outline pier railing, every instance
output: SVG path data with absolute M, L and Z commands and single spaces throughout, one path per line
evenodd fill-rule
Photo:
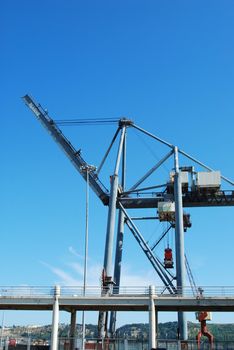
M 16 350 L 36 350 L 41 349 L 45 350 L 50 349 L 50 339 L 44 340 L 38 333 L 38 336 L 33 335 L 33 330 L 28 327 L 28 337 L 10 336 L 2 336 L 1 341 L 1 350 L 9 350 L 13 348 Z M 105 349 L 112 350 L 143 350 L 148 349 L 148 338 L 139 337 L 133 338 L 126 335 L 121 337 L 117 335 L 117 337 L 113 339 L 109 338 L 104 340 Z M 172 350 L 179 350 L 183 349 L 192 350 L 198 350 L 198 346 L 196 340 L 189 340 L 185 342 L 167 338 L 168 339 L 157 339 L 157 346 L 159 349 Z M 75 349 L 80 349 L 82 345 L 82 336 L 80 333 L 79 336 L 74 338 L 64 337 L 58 339 L 58 350 L 69 350 L 72 343 L 75 344 Z M 234 350 L 234 336 L 230 334 L 230 336 L 225 336 L 225 340 L 214 341 L 213 346 L 213 350 Z M 100 339 L 94 338 L 88 338 L 86 341 L 86 349 L 94 349 L 99 350 L 102 348 Z M 202 341 L 201 346 L 201 350 L 211 350 L 208 341 Z
M 79 297 L 97 297 L 106 296 L 113 297 L 118 295 L 121 296 L 149 296 L 149 287 L 145 286 L 121 286 L 120 288 L 114 287 L 110 289 L 107 289 L 96 286 L 86 286 L 85 290 L 80 286 L 60 286 L 60 297 L 78 298 Z M 0 286 L 0 298 L 3 297 L 53 297 L 55 292 L 55 288 L 46 286 L 41 287 L 37 286 Z M 198 290 L 202 293 L 194 295 L 194 292 L 191 287 L 185 287 L 183 290 L 183 296 L 188 297 L 200 298 L 205 297 L 234 297 L 234 286 L 204 286 Z M 155 295 L 158 297 L 176 297 L 182 294 L 180 290 L 175 294 L 169 294 L 165 291 L 165 287 L 155 287 Z

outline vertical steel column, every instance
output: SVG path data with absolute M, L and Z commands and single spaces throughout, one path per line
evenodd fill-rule
M 115 226 L 116 210 L 116 205 L 118 186 L 118 174 L 120 162 L 121 155 L 123 146 L 123 142 L 126 128 L 124 126 L 122 130 L 121 137 L 118 152 L 115 168 L 113 176 L 111 178 L 111 186 L 110 193 L 109 206 L 107 226 L 104 261 L 104 268 L 107 276 L 111 276 L 112 270 L 112 264 L 113 242 Z
M 107 223 L 106 240 L 105 244 L 104 265 L 104 270 L 107 277 L 112 277 L 112 262 L 113 244 L 115 227 L 116 211 L 116 205 L 118 189 L 119 182 L 118 181 L 118 175 L 121 156 L 122 152 L 125 133 L 126 128 L 125 125 L 122 129 L 119 145 L 117 157 L 113 176 L 111 178 L 111 185 L 109 203 L 108 218 Z M 104 337 L 105 316 L 102 311 L 99 315 L 99 332 L 101 337 Z
M 174 165 L 175 167 L 174 186 L 175 214 L 175 230 L 176 252 L 176 270 L 177 286 L 178 294 L 183 295 L 184 291 L 185 283 L 185 271 L 184 248 L 184 232 L 183 213 L 182 194 L 181 177 L 179 168 L 178 149 L 175 145 L 174 152 Z M 188 335 L 187 332 L 187 325 L 185 313 L 181 312 L 178 312 L 178 320 L 179 336 L 181 340 L 187 340 Z
M 156 319 L 155 304 L 154 302 L 155 290 L 154 286 L 149 286 L 149 350 L 151 350 L 156 349 L 156 324 L 157 320 Z
M 121 209 L 119 209 L 118 228 L 117 238 L 116 245 L 115 270 L 114 268 L 114 283 L 115 281 L 114 290 L 114 294 L 119 294 L 119 290 L 121 273 L 122 253 L 123 246 L 124 226 L 124 221 L 125 217 Z M 117 312 L 116 311 L 112 311 L 110 317 L 110 334 L 113 336 L 115 334 L 116 326 L 116 316 Z
M 60 286 L 55 286 L 54 293 L 54 301 L 53 308 L 52 325 L 51 344 L 51 350 L 57 350 L 58 348 L 58 334 L 59 316 L 59 302 L 60 290 Z
M 124 221 L 125 217 L 123 212 L 120 208 L 119 211 L 118 224 L 117 233 L 116 248 L 115 257 L 115 261 L 114 274 L 113 279 L 115 284 L 114 293 L 117 294 L 119 293 L 120 281 L 121 273 L 122 255 L 123 247 L 124 225 Z M 126 172 L 126 131 L 125 134 L 123 146 L 122 168 L 122 176 L 121 183 L 122 188 L 123 192 L 125 188 Z M 115 335 L 116 325 L 116 311 L 112 311 L 110 317 L 110 331 L 111 335 Z
M 74 350 L 75 348 L 75 341 L 76 325 L 76 311 L 74 308 L 71 312 L 70 327 L 70 331 L 69 335 L 70 339 L 70 350 Z

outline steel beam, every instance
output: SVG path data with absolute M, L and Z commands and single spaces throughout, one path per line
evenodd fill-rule
M 217 193 L 213 193 L 201 194 L 194 192 L 190 192 L 183 194 L 182 200 L 183 202 L 183 207 L 219 207 L 234 206 L 234 191 L 220 191 Z M 117 207 L 119 207 L 120 202 L 126 209 L 130 209 L 157 208 L 159 202 L 166 200 L 169 198 L 172 200 L 174 199 L 173 195 L 170 197 L 164 193 L 155 193 L 151 196 L 145 197 L 139 195 L 138 197 L 133 197 L 121 196 L 118 198 Z
M 118 175 L 123 146 L 126 128 L 123 126 L 120 139 L 118 152 L 116 162 L 113 176 L 111 178 L 111 185 L 109 205 L 108 216 L 106 236 L 105 250 L 104 257 L 104 266 L 103 266 L 105 274 L 108 278 L 112 276 L 112 262 L 113 244 L 115 227 L 116 211 L 116 205 L 118 189 L 119 182 Z M 104 331 L 106 320 L 104 314 L 100 313 L 99 316 L 99 332 L 101 337 L 104 338 L 105 329 Z
M 104 263 L 104 269 L 107 276 L 111 276 L 112 274 L 112 262 L 113 242 L 115 226 L 116 210 L 116 206 L 118 187 L 118 173 L 119 169 L 120 161 L 125 133 L 125 127 L 123 127 L 120 140 L 118 153 L 115 168 L 114 173 L 111 179 L 111 184 L 110 197 L 108 215 L 107 227 L 106 238 L 105 250 Z
M 141 184 L 155 171 L 170 157 L 173 153 L 173 151 L 171 151 L 166 155 L 155 165 L 138 181 L 135 185 L 131 187 L 128 191 L 132 191 L 134 190 Z
M 103 158 L 103 159 L 100 164 L 98 168 L 97 169 L 96 173 L 99 174 L 107 158 L 114 143 L 120 130 L 120 128 L 118 128 L 112 140 L 110 145 L 107 150 Z
M 79 151 L 76 150 L 63 134 L 61 130 L 57 126 L 53 120 L 53 119 L 49 117 L 47 112 L 39 105 L 35 103 L 29 95 L 26 95 L 22 98 L 28 107 L 34 114 L 51 136 L 56 141 L 78 171 L 86 181 L 86 174 L 81 170 L 83 166 L 89 165 L 85 161 L 81 156 Z M 90 186 L 100 199 L 103 203 L 107 205 L 109 200 L 108 191 L 103 185 L 100 181 L 96 173 L 94 172 L 90 172 Z
M 203 163 L 191 156 L 187 153 L 182 150 L 178 149 L 179 154 L 180 153 L 189 159 L 201 166 L 209 171 L 214 171 L 213 169 Z M 221 174 L 221 178 L 225 181 L 233 186 L 234 186 L 234 182 L 229 179 L 226 177 L 222 175 Z
M 176 289 L 173 284 L 171 279 L 171 275 L 164 269 L 157 259 L 147 243 L 135 225 L 126 211 L 121 205 L 122 210 L 127 220 L 126 223 L 128 227 L 132 233 L 134 237 L 151 263 L 160 278 L 164 284 L 165 288 L 166 289 L 172 294 L 176 293 Z
M 122 254 L 123 250 L 124 228 L 124 222 L 125 218 L 124 214 L 120 208 L 119 213 L 118 223 L 117 234 L 116 246 L 115 259 L 114 274 L 113 279 L 115 287 L 114 291 L 117 295 L 119 292 L 120 280 L 121 276 Z M 122 189 L 124 192 L 126 180 L 126 138 L 127 134 L 125 130 L 123 147 L 122 162 L 122 176 L 121 183 Z M 111 312 L 110 319 L 110 333 L 111 335 L 115 334 L 116 326 L 116 312 L 114 311 L 115 312 Z
M 133 127 L 138 130 L 150 137 L 169 147 L 172 149 L 174 148 L 174 146 L 168 142 L 160 138 L 149 132 L 138 126 L 134 124 L 132 124 L 132 128 Z

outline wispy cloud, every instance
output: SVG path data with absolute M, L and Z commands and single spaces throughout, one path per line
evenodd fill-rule
M 69 246 L 68 249 L 70 253 L 77 257 L 81 259 L 85 258 L 75 250 L 76 249 L 71 246 Z
M 77 279 L 71 276 L 71 274 L 63 269 L 56 267 L 53 266 L 45 262 L 41 261 L 41 264 L 45 265 L 59 280 L 55 282 L 62 285 L 74 286 L 81 285 L 82 285 L 82 281 L 81 279 Z
M 89 263 L 87 269 L 87 284 L 90 285 L 96 286 L 100 285 L 101 279 L 101 275 L 102 267 L 100 264 L 93 262 L 91 263 Z M 69 263 L 66 265 L 73 269 L 73 271 L 83 278 L 84 270 L 84 268 L 82 264 L 75 262 L 71 262 L 73 263 Z
M 83 285 L 83 277 L 84 269 L 83 264 L 76 261 L 67 263 L 64 267 L 53 266 L 45 262 L 40 262 L 45 266 L 55 275 L 57 279 L 56 283 L 63 285 L 72 286 Z M 123 286 L 149 286 L 150 284 L 157 285 L 161 284 L 158 278 L 155 273 L 152 269 L 144 269 L 144 268 L 140 271 L 135 271 L 133 267 L 128 265 L 129 266 L 123 265 L 122 269 L 121 284 Z M 101 282 L 102 265 L 94 261 L 89 261 L 87 269 L 87 285 L 92 286 L 100 286 Z M 73 252 L 70 253 L 74 256 Z
M 135 271 L 133 267 L 129 265 L 127 267 L 126 265 L 122 267 L 121 285 L 126 286 L 142 286 L 157 285 L 161 284 L 158 277 L 155 272 L 151 269 L 143 269 L 140 271 Z
M 66 264 L 73 269 L 77 274 L 78 272 L 78 275 L 83 276 L 84 272 L 84 268 L 82 264 L 75 262 L 70 263 Z

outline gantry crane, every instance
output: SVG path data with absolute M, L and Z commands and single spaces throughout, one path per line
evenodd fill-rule
M 183 295 L 185 284 L 184 232 L 189 226 L 188 216 L 184 213 L 183 208 L 190 207 L 234 206 L 234 191 L 226 191 L 222 190 L 219 183 L 217 188 L 212 187 L 208 188 L 200 186 L 202 182 L 202 176 L 209 179 L 209 172 L 213 176 L 215 172 L 211 168 L 170 143 L 137 126 L 133 121 L 124 118 L 119 120 L 117 130 L 97 170 L 91 170 L 89 174 L 89 184 L 104 205 L 108 206 L 108 212 L 106 238 L 103 269 L 103 281 L 104 289 L 107 295 L 115 283 L 114 293 L 118 293 L 120 284 L 123 244 L 124 228 L 125 224 L 132 233 L 141 248 L 165 286 L 165 291 L 172 294 L 177 293 Z M 161 203 L 166 203 L 173 202 L 175 208 L 171 219 L 169 220 L 171 227 L 175 227 L 176 253 L 176 277 L 171 273 L 154 253 L 157 242 L 151 248 L 146 241 L 129 213 L 127 209 L 134 209 L 154 208 L 159 211 Z M 169 148 L 169 152 L 140 178 L 132 187 L 126 190 L 126 133 L 128 128 L 133 128 L 162 144 Z M 59 128 L 57 124 L 40 105 L 35 102 L 28 94 L 22 98 L 26 104 L 65 153 L 82 177 L 86 180 L 86 175 L 82 169 L 89 164 L 81 157 L 80 150 L 75 149 Z M 174 157 L 174 166 L 171 179 L 164 187 L 159 185 L 140 187 L 163 163 L 167 161 L 170 157 Z M 114 143 L 119 137 L 119 144 L 113 173 L 110 178 L 110 188 L 105 187 L 99 178 L 100 171 L 109 154 Z M 187 326 L 184 313 L 180 312 L 178 316 L 178 323 L 180 339 L 187 340 Z M 204 174 L 195 172 L 194 167 L 180 167 L 179 160 L 179 154 L 205 169 Z M 116 216 L 117 210 L 119 210 L 115 258 L 114 274 L 112 277 L 112 258 Z M 116 313 L 111 314 L 110 330 L 113 334 L 115 328 Z M 100 331 L 103 332 L 105 319 L 103 314 L 99 317 Z M 221 179 L 233 186 L 233 182 L 220 174 Z M 190 176 L 190 181 L 184 182 L 184 175 Z M 156 191 L 163 187 L 160 193 Z M 121 167 L 121 179 L 119 176 Z

